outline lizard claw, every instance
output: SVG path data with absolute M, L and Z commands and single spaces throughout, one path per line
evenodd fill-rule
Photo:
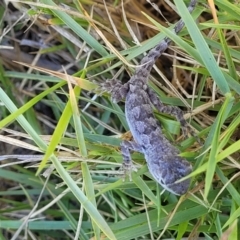
M 137 172 L 137 168 L 131 163 L 133 162 L 129 163 L 124 162 L 121 167 L 121 171 L 123 171 L 123 176 L 124 174 L 123 178 L 123 182 L 125 180 L 128 175 L 129 180 L 132 181 L 132 178 L 131 173 L 134 172 L 132 171 Z
M 202 143 L 199 137 L 190 126 L 191 125 L 186 125 L 188 126 L 182 126 L 182 130 L 185 140 L 188 136 L 188 133 L 190 133 L 190 135 L 196 138 L 197 142 L 201 145 L 202 145 Z

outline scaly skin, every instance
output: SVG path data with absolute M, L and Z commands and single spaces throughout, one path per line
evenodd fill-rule
M 123 141 L 121 147 L 124 162 L 123 163 L 123 168 L 127 174 L 133 169 L 132 161 L 130 154 L 130 150 L 140 151 L 144 154 L 150 172 L 156 181 L 164 188 L 176 195 L 181 195 L 187 192 L 190 184 L 190 179 L 175 183 L 179 180 L 188 175 L 192 172 L 192 167 L 190 163 L 179 155 L 179 150 L 170 143 L 163 135 L 161 128 L 154 115 L 152 107 L 153 105 L 158 111 L 175 116 L 182 126 L 184 133 L 190 128 L 183 117 L 183 113 L 179 108 L 171 106 L 165 106 L 158 97 L 147 85 L 149 74 L 156 60 L 168 47 L 171 40 L 166 37 L 144 57 L 136 71 L 129 81 L 124 85 L 119 81 L 115 79 L 107 81 L 101 85 L 101 89 L 111 93 L 113 101 L 117 102 L 126 97 L 125 108 L 125 112 L 127 121 L 135 142 Z M 173 31 L 177 34 L 183 28 L 184 24 L 181 19 L 176 25 Z M 197 3 L 197 0 L 191 0 L 191 1 L 188 7 L 189 12 L 193 11 Z

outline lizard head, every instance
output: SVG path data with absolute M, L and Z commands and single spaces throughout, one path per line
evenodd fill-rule
M 164 157 L 164 161 L 158 161 L 154 162 L 154 165 L 148 166 L 150 172 L 159 184 L 164 188 L 170 192 L 176 195 L 182 195 L 187 192 L 188 189 L 190 184 L 190 178 L 187 179 L 182 181 L 178 181 L 180 180 L 184 177 L 188 175 L 192 172 L 192 167 L 190 163 L 183 158 L 178 156 L 167 156 L 166 159 Z

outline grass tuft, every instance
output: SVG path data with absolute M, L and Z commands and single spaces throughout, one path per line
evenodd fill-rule
M 23 2 L 13 1 L 8 6 L 0 4 L 1 43 L 0 48 L 0 179 L 0 239 L 116 239 L 120 240 L 139 239 L 239 239 L 240 200 L 239 187 L 239 149 L 240 95 L 239 72 L 239 22 L 240 5 L 231 1 L 209 0 L 210 8 L 202 0 L 194 11 L 190 16 L 183 1 L 174 0 L 177 11 L 187 25 L 177 37 L 166 23 L 174 24 L 179 17 L 166 2 L 158 0 L 158 4 L 166 19 L 159 16 L 151 6 L 136 0 L 110 3 L 84 1 L 62 2 L 58 5 L 49 0 Z M 199 144 L 194 137 L 182 138 L 179 123 L 173 118 L 156 112 L 156 117 L 160 122 L 165 135 L 193 165 L 192 183 L 188 193 L 181 197 L 170 194 L 154 181 L 147 168 L 145 158 L 139 153 L 131 153 L 138 172 L 132 173 L 132 181 L 122 180 L 120 143 L 124 139 L 132 139 L 124 114 L 124 103 L 114 104 L 107 92 L 99 96 L 98 83 L 114 77 L 127 81 L 146 52 L 166 36 L 174 42 L 162 57 L 158 59 L 149 79 L 149 86 L 156 92 L 163 103 L 180 107 L 187 112 L 185 116 L 203 143 Z

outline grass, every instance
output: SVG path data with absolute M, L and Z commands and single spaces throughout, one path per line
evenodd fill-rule
M 238 50 L 238 22 L 240 6 L 227 1 L 215 1 L 217 10 L 212 6 L 209 10 L 201 0 L 194 12 L 190 15 L 182 1 L 173 0 L 180 15 L 186 23 L 186 28 L 176 37 L 146 6 L 142 14 L 139 2 L 125 3 L 122 8 L 120 2 L 105 5 L 101 2 L 93 6 L 90 1 L 76 2 L 66 5 L 56 5 L 52 0 L 42 0 L 37 3 L 14 3 L 15 13 L 24 13 L 23 19 L 14 25 L 14 14 L 7 14 L 10 10 L 2 4 L 0 10 L 1 27 L 7 28 L 2 32 L 0 74 L 1 127 L 0 164 L 0 239 L 98 239 L 175 239 L 203 237 L 205 239 L 239 239 L 240 196 L 239 191 L 239 158 L 238 154 L 240 147 L 238 132 L 240 118 L 239 111 L 240 106 L 239 99 L 240 89 L 238 67 L 240 56 Z M 150 78 L 149 84 L 165 104 L 182 107 L 189 112 L 185 115 L 201 140 L 201 146 L 194 136 L 184 140 L 180 134 L 180 125 L 176 120 L 160 113 L 155 113 L 163 127 L 163 131 L 167 138 L 180 149 L 181 155 L 191 162 L 194 168 L 191 187 L 186 195 L 179 197 L 166 192 L 154 181 L 149 173 L 143 155 L 133 152 L 132 157 L 139 171 L 132 173 L 132 181 L 123 181 L 119 169 L 123 160 L 119 148 L 120 140 L 131 138 L 124 114 L 124 103 L 116 104 L 112 103 L 109 94 L 105 93 L 100 97 L 95 91 L 99 82 L 117 76 L 125 82 L 132 73 L 143 54 L 154 46 L 167 35 L 175 43 L 165 55 L 165 60 L 159 59 Z M 146 41 L 138 42 L 140 32 L 152 36 Z M 19 45 L 19 40 L 32 40 L 25 49 Z M 5 45 L 16 47 L 11 50 L 4 50 Z M 170 58 L 172 61 L 170 67 L 166 65 Z M 17 47 L 20 52 L 12 54 Z M 171 11 L 169 17 L 176 15 Z M 134 15 L 129 9 L 135 9 Z

